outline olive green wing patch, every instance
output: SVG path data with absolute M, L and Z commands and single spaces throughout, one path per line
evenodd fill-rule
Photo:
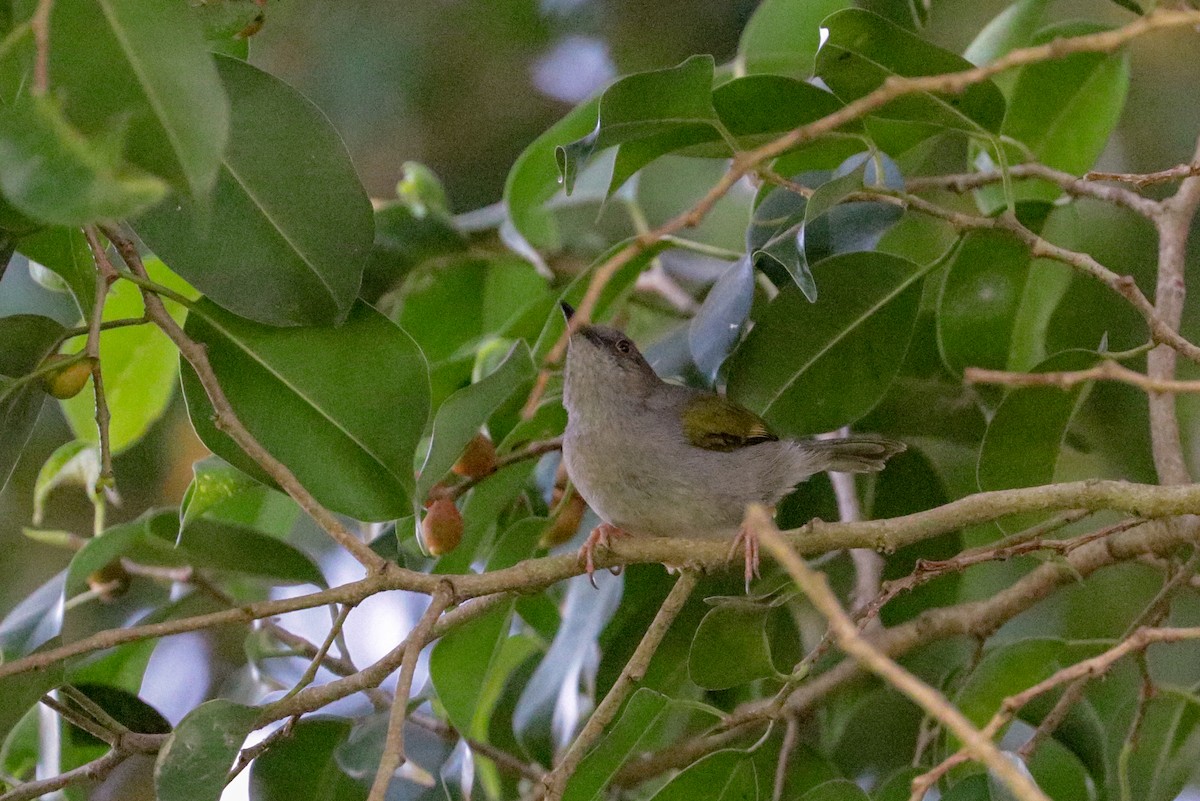
M 752 445 L 779 439 L 768 428 L 765 422 L 754 413 L 723 397 L 716 395 L 699 395 L 687 404 L 681 416 L 684 434 L 692 445 L 708 450 L 728 452 Z

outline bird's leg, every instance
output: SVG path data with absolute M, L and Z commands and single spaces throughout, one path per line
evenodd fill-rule
M 745 590 L 749 594 L 750 583 L 755 578 L 760 578 L 760 564 L 758 536 L 750 527 L 743 523 L 732 542 L 727 558 L 730 562 L 734 559 L 740 546 L 744 551 L 744 564 Z
M 595 568 L 594 557 L 594 551 L 598 544 L 607 549 L 611 549 L 611 542 L 613 538 L 630 536 L 629 532 L 609 523 L 602 523 L 592 531 L 581 548 L 579 554 L 579 560 L 585 567 L 586 572 L 593 587 L 597 587 L 594 577 Z

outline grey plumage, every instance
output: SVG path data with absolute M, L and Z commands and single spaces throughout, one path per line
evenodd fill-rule
M 565 373 L 564 400 L 569 416 L 562 449 L 567 469 L 578 491 L 604 521 L 634 534 L 700 538 L 731 537 L 737 533 L 747 504 L 754 502 L 772 506 L 807 477 L 824 470 L 865 472 L 881 470 L 888 458 L 904 449 L 904 444 L 880 436 L 857 436 L 843 439 L 798 441 L 756 438 L 754 443 L 719 451 L 695 446 L 686 434 L 682 421 L 685 410 L 704 392 L 662 382 L 625 335 L 611 328 L 587 325 L 571 338 Z

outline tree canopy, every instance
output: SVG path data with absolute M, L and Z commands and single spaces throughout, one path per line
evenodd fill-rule
M 1200 11 L 1161 3 L 1015 1 L 984 22 L 955 5 L 905 0 L 763 0 L 747 12 L 732 54 L 695 54 L 607 79 L 507 161 L 495 204 L 468 209 L 432 167 L 410 160 L 398 175 L 365 174 L 327 113 L 256 57 L 277 6 L 256 0 L 15 0 L 0 3 L 0 499 L 8 588 L 0 588 L 0 799 L 363 799 L 951 801 L 1171 801 L 1200 787 L 1200 590 L 1195 462 L 1200 322 L 1184 302 L 1199 265 L 1189 239 L 1200 203 L 1200 116 L 1193 101 L 1170 110 L 1174 128 L 1142 130 L 1151 104 L 1194 91 Z M 762 541 L 763 575 L 746 589 L 728 542 L 631 536 L 599 549 L 593 585 L 576 553 L 598 523 L 562 467 L 562 366 L 570 324 L 620 326 L 664 378 L 725 393 L 787 439 L 850 431 L 886 435 L 909 446 L 876 475 L 814 475 L 774 510 L 747 509 L 746 524 Z M 545 37 L 552 3 L 485 9 L 517 43 Z M 476 140 L 447 169 L 470 174 Z

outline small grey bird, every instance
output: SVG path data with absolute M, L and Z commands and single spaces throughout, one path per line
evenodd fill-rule
M 904 444 L 881 436 L 862 435 L 839 439 L 781 440 L 752 412 L 719 395 L 661 381 L 634 344 L 616 328 L 588 324 L 577 329 L 570 338 L 565 370 L 563 401 L 569 416 L 563 443 L 563 459 L 575 488 L 604 522 L 593 531 L 579 553 L 590 577 L 595 571 L 593 552 L 597 545 L 608 546 L 611 537 L 627 535 L 732 539 L 730 557 L 744 544 L 746 583 L 758 573 L 758 543 L 742 526 L 746 505 L 757 502 L 771 508 L 798 484 L 819 471 L 872 472 L 881 470 L 888 458 L 906 449 Z M 563 310 L 569 321 L 574 309 L 564 303 Z

